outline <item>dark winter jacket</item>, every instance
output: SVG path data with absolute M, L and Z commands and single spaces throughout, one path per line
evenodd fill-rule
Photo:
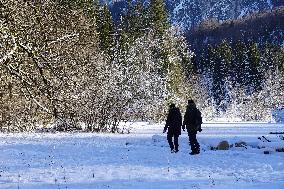
M 179 135 L 181 134 L 182 118 L 179 108 L 178 108 L 175 107 L 170 109 L 167 117 L 166 124 L 164 128 L 164 131 L 168 130 L 168 134 L 170 135 L 174 134 L 175 135 Z
M 196 108 L 195 104 L 189 104 L 187 107 L 186 112 L 184 116 L 184 121 L 182 127 L 184 130 L 186 126 L 187 132 L 192 133 L 196 133 L 200 128 L 201 123 L 197 121 L 201 119 L 201 112 Z

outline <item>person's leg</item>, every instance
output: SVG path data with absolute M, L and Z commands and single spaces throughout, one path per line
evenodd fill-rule
M 196 153 L 199 154 L 200 152 L 200 145 L 197 140 L 196 135 L 195 136 L 196 142 L 195 147 L 196 145 Z
M 198 142 L 196 137 L 196 133 L 195 132 L 193 137 L 194 145 L 194 153 L 199 154 L 200 152 L 200 146 Z
M 195 148 L 194 147 L 195 142 L 194 139 L 194 134 L 193 134 L 189 132 L 188 134 L 189 138 L 189 143 L 191 147 L 191 150 L 193 153 Z
M 171 151 L 175 150 L 174 149 L 174 145 L 172 139 L 173 135 L 169 134 L 168 133 L 167 138 L 168 141 Z
M 196 133 L 192 133 L 191 135 L 192 145 L 193 143 L 192 148 L 192 152 L 196 154 L 199 154 L 200 152 L 200 146 L 198 142 L 196 137 Z
M 179 148 L 178 139 L 179 135 L 174 135 L 174 140 L 175 152 L 178 152 L 179 151 L 178 146 Z

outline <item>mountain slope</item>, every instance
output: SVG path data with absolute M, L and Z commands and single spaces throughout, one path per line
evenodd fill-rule
M 187 34 L 187 38 L 189 42 L 195 51 L 196 53 L 200 49 L 205 48 L 209 44 L 213 45 L 221 43 L 223 39 L 229 42 L 243 41 L 247 42 L 251 41 L 259 43 L 261 45 L 265 45 L 266 43 L 270 43 L 280 45 L 284 45 L 284 6 L 283 6 L 272 10 L 273 11 L 269 11 L 253 14 L 241 19 L 232 20 L 224 22 L 222 24 L 211 22 L 204 23 L 188 32 Z
M 166 0 L 166 2 L 170 18 L 172 24 L 180 27 L 183 29 L 187 30 L 192 27 L 196 26 L 200 23 L 205 20 L 214 18 L 219 21 L 224 21 L 230 19 L 234 19 L 243 17 L 252 13 L 261 11 L 271 9 L 278 6 L 284 5 L 284 0 L 230 0 L 232 1 L 224 0 Z M 111 0 L 107 2 L 110 5 L 112 13 L 116 18 L 127 8 L 127 0 Z M 147 5 L 147 0 L 143 2 Z
M 273 8 L 275 6 L 275 2 L 268 0 L 235 0 L 231 1 L 223 0 L 192 0 L 188 1 L 186 0 L 182 0 L 176 1 L 172 0 L 175 7 L 171 13 L 172 22 L 176 25 L 180 26 L 185 29 L 188 29 L 197 25 L 204 20 L 211 18 L 214 18 L 219 21 L 226 21 L 224 20 L 239 18 L 252 13 L 252 12 L 256 12 Z

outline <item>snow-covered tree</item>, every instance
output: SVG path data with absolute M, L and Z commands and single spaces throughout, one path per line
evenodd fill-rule
M 1 107 L 0 118 L 1 128 L 11 130 L 27 130 L 34 129 L 40 125 L 55 124 L 60 131 L 79 128 L 79 123 L 83 122 L 89 131 L 119 132 L 118 123 L 123 120 L 157 120 L 164 119 L 164 113 L 169 99 L 185 99 L 189 92 L 188 87 L 184 80 L 184 71 L 182 65 L 184 61 L 190 64 L 191 53 L 188 52 L 184 38 L 174 30 L 166 30 L 158 36 L 155 30 L 147 30 L 133 38 L 129 36 L 123 25 L 112 28 L 111 16 L 105 6 L 103 10 L 99 4 L 99 13 L 89 1 L 70 1 L 66 0 L 60 1 L 49 0 L 45 1 L 6 1 L 1 2 L 0 27 L 1 55 L 0 59 L 1 63 L 0 94 Z M 98 19 L 96 15 L 104 13 L 102 18 Z
M 68 100 L 74 95 L 70 94 L 76 89 L 78 83 L 76 81 L 79 75 L 80 67 L 87 61 L 90 54 L 98 52 L 94 20 L 86 16 L 85 12 L 80 9 L 73 10 L 57 2 L 51 0 L 46 2 L 14 1 L 5 1 L 1 2 L 1 28 L 5 28 L 5 32 L 1 32 L 1 38 L 4 42 L 4 48 L 13 50 L 3 56 L 3 63 L 1 63 L 1 70 L 7 79 L 1 83 L 5 91 L 7 80 L 11 93 L 11 98 L 16 100 L 7 102 L 10 111 L 11 119 L 8 125 L 12 125 L 15 129 L 22 130 L 22 124 L 27 123 L 34 126 L 36 124 L 46 124 L 58 119 L 63 120 L 71 115 L 73 108 L 67 108 L 69 103 Z
M 162 34 L 170 27 L 168 15 L 166 8 L 166 4 L 164 0 L 150 0 L 149 5 L 148 12 L 149 24 L 152 29 L 159 35 L 162 36 Z

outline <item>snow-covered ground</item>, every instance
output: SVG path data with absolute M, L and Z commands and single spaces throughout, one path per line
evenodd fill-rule
M 38 133 L 22 134 L 0 134 L 0 188 L 19 189 L 102 189 L 106 188 L 121 189 L 206 189 L 210 188 L 217 189 L 284 189 L 284 152 L 275 152 L 273 148 L 284 147 L 284 140 L 280 140 L 282 136 L 269 134 L 269 132 L 284 132 L 284 125 L 278 124 L 248 123 L 244 124 L 212 123 L 203 125 L 203 132 L 197 135 L 202 148 L 201 155 L 190 156 L 187 136 L 184 132 L 180 138 L 180 152 L 176 154 L 171 154 L 166 139 L 166 135 L 162 133 L 163 125 L 148 125 L 144 123 L 134 123 L 131 134 L 122 135 L 81 133 L 69 134 L 42 134 Z M 248 144 L 247 148 L 239 147 L 233 147 L 226 151 L 214 151 L 209 148 L 216 146 L 222 140 L 227 140 L 231 145 L 242 140 Z M 263 142 L 257 138 L 265 135 L 272 142 Z M 270 154 L 264 154 L 263 151 L 270 151 Z

